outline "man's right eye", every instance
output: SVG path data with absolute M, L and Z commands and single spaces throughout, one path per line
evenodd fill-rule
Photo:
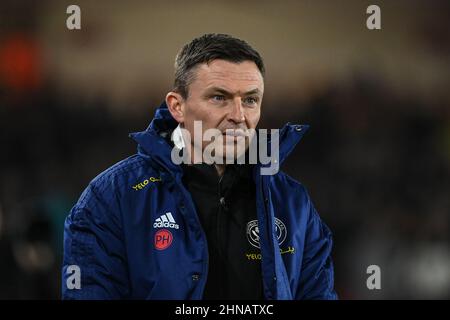
M 214 95 L 210 98 L 214 101 L 224 101 L 225 99 L 226 98 L 222 95 Z

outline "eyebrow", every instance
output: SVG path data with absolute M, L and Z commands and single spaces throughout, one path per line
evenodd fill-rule
M 218 87 L 212 87 L 207 90 L 209 92 L 219 92 L 227 96 L 232 96 L 233 94 L 225 89 Z M 260 93 L 260 90 L 257 88 L 254 89 L 246 92 L 245 91 L 244 95 L 249 95 L 257 93 Z

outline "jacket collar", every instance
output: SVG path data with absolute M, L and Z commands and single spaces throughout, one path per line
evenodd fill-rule
M 138 153 L 142 156 L 156 163 L 156 165 L 161 167 L 172 173 L 178 173 L 182 172 L 181 166 L 174 164 L 171 160 L 172 143 L 170 141 L 172 131 L 177 127 L 178 123 L 171 115 L 165 102 L 163 102 L 157 109 L 154 117 L 147 129 L 144 131 L 132 133 L 129 136 L 133 138 L 138 144 Z M 295 147 L 309 127 L 308 125 L 296 125 L 288 123 L 280 130 L 279 139 L 279 165 L 281 165 Z M 268 142 L 267 150 L 270 150 L 271 139 L 269 137 Z M 258 164 L 263 167 L 271 165 L 269 164 L 265 165 Z

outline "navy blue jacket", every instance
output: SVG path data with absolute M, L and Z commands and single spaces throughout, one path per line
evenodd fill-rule
M 154 118 L 147 130 L 130 135 L 138 142 L 138 153 L 114 165 L 92 180 L 66 219 L 64 231 L 64 256 L 62 272 L 62 294 L 64 299 L 202 299 L 204 289 L 208 274 L 208 251 L 206 238 L 199 221 L 191 196 L 182 183 L 182 168 L 171 161 L 171 148 L 166 135 L 177 126 L 164 103 L 157 110 Z M 258 233 L 255 239 L 254 224 L 249 226 L 249 241 L 260 247 L 260 254 L 250 256 L 261 261 L 263 288 L 266 299 L 335 299 L 333 268 L 331 257 L 332 241 L 331 232 L 319 217 L 304 187 L 298 182 L 280 171 L 274 175 L 261 175 L 259 170 L 262 165 L 256 164 L 253 173 L 255 183 Z M 307 126 L 287 124 L 280 132 L 280 164 L 290 153 L 306 131 Z M 74 286 L 74 276 L 80 275 L 79 286 Z M 76 275 L 73 266 L 79 271 Z

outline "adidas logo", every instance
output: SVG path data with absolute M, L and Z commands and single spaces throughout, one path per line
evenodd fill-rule
M 153 225 L 154 228 L 161 228 L 163 227 L 168 228 L 179 229 L 179 226 L 174 219 L 171 213 L 172 212 L 166 212 L 166 213 L 162 215 L 158 218 L 155 221 Z

